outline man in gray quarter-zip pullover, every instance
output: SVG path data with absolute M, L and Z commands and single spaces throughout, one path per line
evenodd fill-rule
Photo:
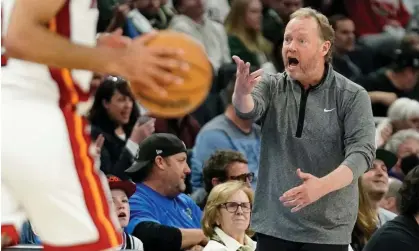
M 262 75 L 261 70 L 249 74 L 249 64 L 234 56 L 237 67 L 236 87 L 233 96 L 233 103 L 239 116 L 245 119 L 260 119 L 262 123 L 261 154 L 259 172 L 259 180 L 256 190 L 255 201 L 252 218 L 252 227 L 258 234 L 258 251 L 272 250 L 291 251 L 297 250 L 312 251 L 346 251 L 351 240 L 351 234 L 357 217 L 358 205 L 357 179 L 372 165 L 375 155 L 375 146 L 374 139 L 375 129 L 369 96 L 363 88 L 334 71 L 330 63 L 330 50 L 334 34 L 325 16 L 309 8 L 303 8 L 293 13 L 284 33 L 283 55 L 285 67 L 285 73 L 274 75 Z

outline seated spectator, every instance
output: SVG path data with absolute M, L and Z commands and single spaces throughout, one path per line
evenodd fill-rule
M 133 157 L 136 153 L 139 143 L 145 138 L 154 132 L 154 119 L 142 125 L 137 122 L 140 117 L 139 110 L 135 103 L 136 102 L 127 82 L 123 78 L 110 76 L 105 78 L 96 91 L 93 105 L 89 113 L 88 117 L 92 127 L 91 135 L 94 140 L 100 135 L 104 136 L 104 141 L 100 156 L 100 169 L 106 174 L 112 174 L 124 179 L 127 177 L 124 171 L 131 166 Z
M 400 190 L 401 198 L 401 206 L 400 208 L 401 214 L 393 220 L 389 222 L 380 229 L 376 231 L 364 249 L 364 251 L 392 251 L 396 250 L 405 251 L 417 251 L 419 246 L 419 166 L 417 166 L 407 174 L 407 175 Z
M 204 233 L 210 240 L 203 251 L 254 251 L 256 248 L 256 243 L 250 238 L 253 234 L 249 227 L 254 196 L 252 190 L 244 183 L 236 181 L 230 181 L 216 186 L 210 193 L 207 204 L 205 208 L 202 223 Z
M 376 131 L 376 139 L 377 147 L 380 147 L 387 143 L 390 137 L 395 133 L 401 130 L 408 129 L 415 129 L 419 131 L 419 103 L 418 101 L 406 98 L 398 98 L 389 108 L 387 114 L 387 118 L 381 121 L 378 125 Z
M 378 217 L 377 211 L 373 207 L 369 195 L 365 190 L 362 180 L 362 176 L 358 180 L 359 204 L 357 218 L 354 228 L 352 232 L 352 240 L 350 245 L 349 250 L 357 251 L 361 251 L 372 235 L 376 231 L 379 222 Z
M 166 29 L 170 23 L 171 19 L 174 15 L 169 9 L 165 7 L 165 0 L 132 0 L 134 9 L 129 13 L 128 18 L 134 21 L 135 25 L 136 14 L 137 16 L 140 12 L 148 20 L 150 24 L 154 29 L 161 30 Z M 141 32 L 141 26 L 136 26 L 137 30 Z
M 205 125 L 198 134 L 193 150 L 192 148 L 191 164 L 192 172 L 191 179 L 193 190 L 203 187 L 203 166 L 205 162 L 216 150 L 232 150 L 241 152 L 247 158 L 249 166 L 249 170 L 255 174 L 255 178 L 252 183 L 254 189 L 256 184 L 258 171 L 260 152 L 260 140 L 261 134 L 260 127 L 251 120 L 244 120 L 237 117 L 235 110 L 232 104 L 232 95 L 234 91 L 234 80 L 232 80 L 227 88 L 225 93 L 228 103 L 225 113 L 214 118 Z
M 165 4 L 164 0 L 132 0 L 116 5 L 114 16 L 109 25 L 106 31 L 112 31 L 119 27 L 123 28 L 125 35 L 133 38 L 143 33 L 147 33 L 153 29 L 161 30 L 167 28 L 170 21 L 174 14 Z
M 372 208 L 378 215 L 378 227 L 380 227 L 397 216 L 393 213 L 378 206 L 380 202 L 388 190 L 388 175 L 387 171 L 396 164 L 397 160 L 396 156 L 390 152 L 379 148 L 376 152 L 376 158 L 373 162 L 373 167 L 361 176 L 361 180 L 364 190 L 368 195 Z
M 361 78 L 365 74 L 372 72 L 373 62 L 372 54 L 370 52 L 366 53 L 353 53 L 356 51 L 362 51 L 363 49 L 358 46 L 356 48 L 355 39 L 355 26 L 352 20 L 342 15 L 336 15 L 329 18 L 329 21 L 335 32 L 335 38 L 334 42 L 332 62 L 334 70 L 335 70 L 349 79 L 356 82 L 357 79 Z
M 128 16 L 134 8 L 134 5 L 132 1 L 124 1 L 126 2 L 115 3 L 113 9 L 113 15 L 106 28 L 105 32 L 112 32 L 119 28 L 123 28 L 123 35 L 128 37 L 133 38 L 139 35 L 143 32 L 146 32 L 152 29 L 152 27 L 148 20 L 140 13 L 136 13 L 142 18 L 136 18 L 136 22 L 137 26 L 142 23 L 142 29 L 140 32 L 133 23 L 134 20 L 128 18 Z
M 396 59 L 390 67 L 381 69 L 358 81 L 359 84 L 367 90 L 371 99 L 374 116 L 383 117 L 387 116 L 387 109 L 393 102 L 399 98 L 404 97 L 410 98 L 419 101 L 419 85 L 417 85 L 419 74 L 419 50 L 411 48 L 400 50 L 396 53 Z
M 120 230 L 122 237 L 122 243 L 120 247 L 115 250 L 134 250 L 143 251 L 143 245 L 141 241 L 137 238 L 126 233 L 124 229 L 128 224 L 130 216 L 130 208 L 128 202 L 128 198 L 132 196 L 135 192 L 136 188 L 135 184 L 130 181 L 123 181 L 115 176 L 109 175 L 107 178 L 111 193 L 111 198 L 112 200 L 108 202 L 113 205 L 121 228 Z M 38 236 L 32 228 L 32 226 L 29 221 L 28 221 L 23 224 L 22 229 L 20 233 L 20 244 L 27 244 L 42 245 L 42 244 Z
M 405 29 L 410 19 L 410 15 L 406 10 L 402 1 L 402 0 L 383 1 L 379 0 L 344 0 L 345 6 L 349 16 L 355 23 L 357 33 L 361 42 L 376 51 L 384 55 L 394 51 L 400 44 L 400 42 L 405 33 Z
M 400 160 L 411 155 L 415 155 L 419 157 L 419 131 L 412 129 L 402 130 L 398 132 L 391 136 L 391 137 L 383 148 L 391 152 L 397 156 Z M 403 181 L 404 174 L 401 166 L 401 161 L 398 161 L 396 165 L 390 170 L 389 175 Z
M 211 191 L 213 187 L 224 182 L 231 180 L 238 180 L 246 183 L 250 186 L 252 181 L 254 177 L 254 173 L 250 172 L 248 168 L 248 163 L 245 157 L 242 153 L 236 151 L 228 150 L 219 150 L 210 156 L 210 157 L 205 163 L 203 171 L 204 188 L 199 188 L 191 195 L 192 199 L 196 202 L 201 209 L 204 209 L 207 201 L 208 195 Z
M 389 188 L 388 190 L 381 201 L 380 200 L 379 206 L 385 209 L 398 215 L 400 214 L 400 196 L 399 191 L 403 183 L 399 180 L 391 177 L 389 179 Z
M 184 142 L 187 148 L 190 149 L 194 146 L 196 137 L 201 127 L 196 119 L 191 115 L 189 114 L 181 118 L 175 119 L 170 119 L 156 118 L 155 125 L 155 133 L 170 133 L 175 135 Z
M 248 62 L 253 66 L 259 68 L 263 68 L 265 72 L 276 72 L 276 71 L 274 66 L 268 57 L 272 52 L 272 46 L 270 42 L 263 37 L 261 29 L 262 7 L 260 0 L 234 0 L 232 3 L 231 10 L 227 17 L 225 23 L 231 55 L 235 55 L 241 58 L 243 61 Z
M 303 7 L 304 1 L 302 0 L 271 0 L 269 4 L 270 8 L 267 12 L 267 14 L 263 16 L 263 34 L 265 38 L 269 40 L 273 44 L 278 44 L 282 42 L 284 34 L 285 28 L 290 18 L 290 15 L 297 10 Z
M 136 188 L 135 184 L 130 181 L 123 181 L 115 176 L 108 176 L 108 181 L 111 192 L 112 199 L 112 203 L 115 208 L 121 228 L 122 236 L 123 234 L 122 240 L 123 240 L 119 250 L 143 250 L 143 245 L 141 241 L 136 237 L 128 234 L 123 230 L 128 224 L 130 217 L 130 208 L 128 200 L 135 192 Z
M 191 198 L 183 193 L 186 189 L 185 178 L 190 172 L 187 162 L 186 148 L 183 142 L 175 136 L 171 134 L 160 133 L 151 135 L 140 144 L 138 152 L 135 158 L 135 163 L 126 171 L 136 184 L 136 191 L 129 201 L 131 208 L 131 216 L 129 224 L 127 228 L 127 232 L 142 240 L 145 250 L 162 251 L 167 251 L 182 250 L 206 245 L 207 240 L 200 227 L 200 223 L 202 216 L 202 211 L 194 202 Z
M 217 72 L 221 65 L 231 63 L 231 56 L 226 33 L 222 25 L 209 19 L 205 14 L 205 12 L 203 0 L 174 0 L 173 5 L 180 15 L 176 15 L 172 20 L 170 24 L 169 29 L 185 33 L 196 39 L 198 41 L 203 45 L 215 72 Z

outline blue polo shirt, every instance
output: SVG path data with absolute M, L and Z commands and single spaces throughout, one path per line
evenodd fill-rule
M 132 233 L 136 225 L 141 222 L 153 222 L 168 226 L 179 228 L 201 228 L 202 211 L 190 197 L 184 194 L 180 194 L 174 198 L 168 198 L 163 196 L 144 184 L 136 184 L 137 188 L 135 194 L 129 198 L 130 210 L 130 221 L 125 230 L 130 234 Z

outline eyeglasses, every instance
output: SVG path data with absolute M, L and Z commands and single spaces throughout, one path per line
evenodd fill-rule
M 238 203 L 236 202 L 227 202 L 220 205 L 220 206 L 224 208 L 229 212 L 232 213 L 237 213 L 239 206 L 241 209 L 244 213 L 248 213 L 252 211 L 252 204 L 249 202 Z
M 118 84 L 122 82 L 126 82 L 127 81 L 123 78 L 118 76 L 108 75 L 106 75 L 103 77 L 103 81 L 107 81 Z
M 248 173 L 246 173 L 236 176 L 230 176 L 229 178 L 232 180 L 236 180 L 244 182 L 252 182 L 255 176 L 256 175 L 252 172 Z

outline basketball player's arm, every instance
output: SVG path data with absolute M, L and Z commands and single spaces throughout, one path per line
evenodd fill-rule
M 10 18 L 10 22 L 4 42 L 8 56 L 60 68 L 84 69 L 100 73 L 117 73 L 117 67 L 116 59 L 120 58 L 123 50 L 112 49 L 105 47 L 91 47 L 74 44 L 66 38 L 52 32 L 48 28 L 48 24 L 56 15 L 64 5 L 65 0 L 16 0 L 15 6 Z

